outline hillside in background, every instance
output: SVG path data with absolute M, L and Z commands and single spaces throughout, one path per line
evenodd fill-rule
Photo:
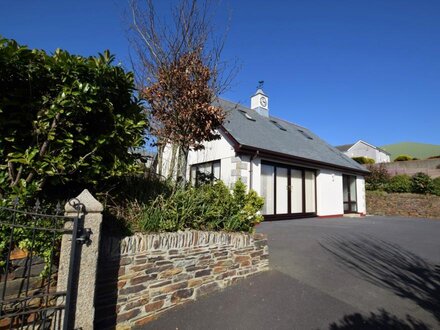
M 392 162 L 398 155 L 406 154 L 419 159 L 425 159 L 429 157 L 436 156 L 440 156 L 440 145 L 427 144 L 421 143 L 407 142 L 398 143 L 394 144 L 386 145 L 379 147 L 392 154 L 390 157 Z

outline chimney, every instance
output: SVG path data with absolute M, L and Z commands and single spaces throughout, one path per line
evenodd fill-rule
M 263 91 L 261 88 L 258 88 L 256 92 L 251 98 L 251 109 L 254 110 L 261 115 L 267 117 L 269 117 L 268 98 L 268 97 Z

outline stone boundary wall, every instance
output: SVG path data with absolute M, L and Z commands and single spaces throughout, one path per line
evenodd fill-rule
M 391 193 L 372 191 L 366 191 L 367 214 L 374 215 L 406 216 L 410 217 L 433 218 L 440 219 L 440 196 L 403 193 Z
M 418 160 L 404 161 L 385 163 L 379 163 L 383 165 L 392 176 L 400 174 L 406 174 L 411 176 L 419 172 L 422 172 L 432 177 L 433 178 L 440 177 L 440 159 L 432 159 Z M 374 164 L 373 166 L 378 166 L 378 164 Z
M 268 269 L 268 248 L 266 235 L 260 234 L 253 234 L 189 231 L 174 233 L 148 234 L 138 234 L 121 240 L 114 238 L 103 238 L 100 257 L 101 262 L 98 274 L 98 283 L 95 324 L 96 328 L 112 328 L 116 322 L 118 329 L 123 329 L 146 324 L 163 312 L 185 302 L 194 300 L 203 295 L 226 287 L 245 277 Z

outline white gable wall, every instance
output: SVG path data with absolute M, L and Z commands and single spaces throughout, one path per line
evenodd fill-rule
M 189 180 L 190 174 L 190 169 L 191 165 L 207 162 L 219 160 L 221 161 L 220 178 L 228 187 L 235 182 L 234 174 L 239 160 L 235 156 L 235 152 L 233 146 L 221 132 L 217 132 L 222 137 L 218 140 L 210 141 L 204 143 L 205 149 L 194 151 L 190 151 L 188 157 L 188 162 L 187 177 Z
M 370 145 L 369 144 L 362 141 L 359 141 L 353 145 L 350 149 L 345 152 L 346 155 L 351 158 L 356 157 L 368 157 L 374 159 L 376 163 L 386 162 L 390 162 L 390 156 L 385 153 Z

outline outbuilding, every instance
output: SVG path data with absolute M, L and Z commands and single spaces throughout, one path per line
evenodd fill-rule
M 188 152 L 188 179 L 195 184 L 202 178 L 222 179 L 228 186 L 240 179 L 251 189 L 264 197 L 265 203 L 262 212 L 267 220 L 291 219 L 317 216 L 322 217 L 340 216 L 347 213 L 364 215 L 366 211 L 365 198 L 365 182 L 364 177 L 368 172 L 364 167 L 351 159 L 306 128 L 269 115 L 269 97 L 260 88 L 251 99 L 251 108 L 224 100 L 219 100 L 217 104 L 227 112 L 227 119 L 219 129 L 220 139 L 204 143 L 204 149 Z M 170 169 L 170 147 L 166 147 L 163 159 L 163 173 Z

